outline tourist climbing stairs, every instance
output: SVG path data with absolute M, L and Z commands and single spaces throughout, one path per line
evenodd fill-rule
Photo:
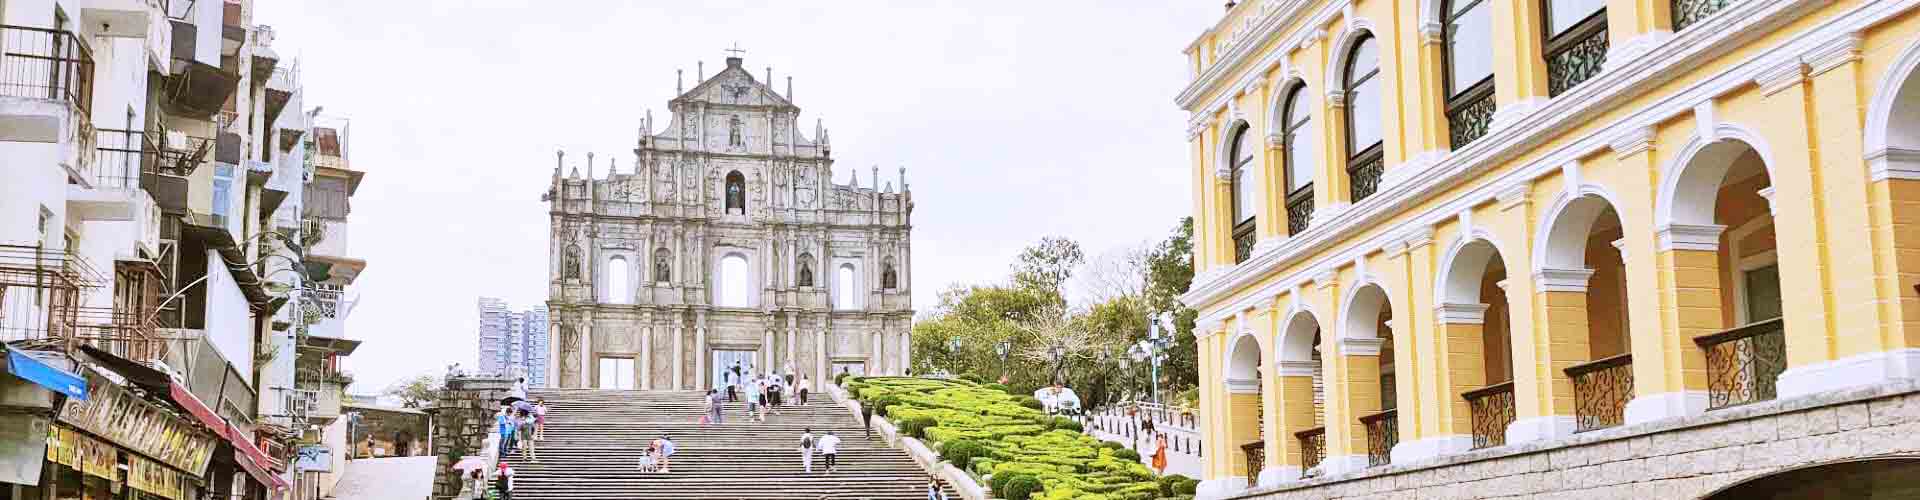
M 539 443 L 537 462 L 515 454 L 506 460 L 516 471 L 515 500 L 712 499 L 716 500 L 925 499 L 926 473 L 905 452 L 888 447 L 877 435 L 872 439 L 862 438 L 862 426 L 846 409 L 820 394 L 807 406 L 787 406 L 763 423 L 750 422 L 742 402 L 726 404 L 724 424 L 699 424 L 704 409 L 702 393 L 690 391 L 634 391 L 571 389 L 535 390 L 530 397 L 547 401 L 550 407 L 544 440 Z M 816 454 L 814 474 L 804 474 L 797 450 L 802 432 L 808 427 L 818 436 L 833 430 L 843 439 L 839 455 L 840 467 L 832 474 L 825 474 L 823 460 Z M 640 452 L 651 440 L 669 434 L 679 448 L 667 473 L 643 473 L 637 469 Z M 960 498 L 948 488 L 949 498 Z

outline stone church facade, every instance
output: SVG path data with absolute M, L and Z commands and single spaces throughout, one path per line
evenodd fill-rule
M 895 374 L 907 368 L 911 310 L 910 234 L 913 203 L 902 168 L 898 182 L 881 182 L 876 167 L 864 186 L 852 171 L 844 184 L 836 182 L 828 132 L 817 122 L 812 136 L 801 133 L 790 79 L 784 96 L 750 73 L 736 56 L 719 72 L 670 101 L 671 121 L 656 129 L 650 112 L 643 120 L 632 169 L 621 171 L 609 160 L 605 176 L 598 176 L 590 153 L 584 178 L 560 153 L 548 193 L 551 230 L 549 267 L 552 386 L 661 390 L 711 389 L 735 365 L 746 371 L 792 371 L 812 377 L 816 387 L 831 373 Z

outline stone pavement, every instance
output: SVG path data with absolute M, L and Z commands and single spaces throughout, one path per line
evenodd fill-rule
M 337 500 L 420 500 L 431 496 L 436 460 L 433 456 L 403 457 L 362 459 L 349 460 L 346 464 L 344 474 L 336 485 L 332 496 Z

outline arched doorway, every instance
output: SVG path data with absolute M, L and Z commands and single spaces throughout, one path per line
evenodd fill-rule
M 1685 387 L 1689 390 L 1706 390 L 1708 410 L 1773 399 L 1777 395 L 1776 382 L 1786 363 L 1781 275 L 1777 256 L 1771 198 L 1773 190 L 1765 158 L 1753 144 L 1739 138 L 1726 138 L 1694 146 L 1665 192 L 1667 201 L 1661 208 L 1666 224 L 1659 233 L 1664 268 L 1673 269 L 1671 289 L 1689 291 L 1688 300 L 1709 304 L 1714 310 L 1685 318 L 1678 323 L 1679 337 L 1698 345 L 1677 345 L 1683 370 L 1705 370 L 1705 387 Z
M 1318 317 L 1309 311 L 1297 307 L 1294 312 L 1282 318 L 1276 343 L 1276 366 L 1272 381 L 1278 401 L 1274 425 L 1278 435 L 1272 437 L 1273 445 L 1266 447 L 1274 456 L 1261 478 L 1263 485 L 1299 478 L 1306 471 L 1318 466 L 1326 457 L 1324 381 L 1320 351 L 1322 329 Z
M 1233 476 L 1245 476 L 1249 482 L 1255 479 L 1264 465 L 1262 457 L 1256 452 L 1251 456 L 1245 452 L 1246 446 L 1261 441 L 1263 403 L 1260 370 L 1262 363 L 1262 350 L 1256 338 L 1251 333 L 1242 333 L 1230 343 L 1225 383 L 1227 399 L 1226 434 L 1229 446 L 1243 453 L 1226 453 L 1231 456 L 1229 474 Z
M 1742 482 L 1705 496 L 1702 500 L 1789 500 L 1812 499 L 1879 499 L 1914 498 L 1920 495 L 1920 457 L 1890 457 L 1823 464 L 1778 472 Z
M 1475 449 L 1504 445 L 1506 430 L 1516 417 L 1509 313 L 1510 309 L 1505 291 L 1507 278 L 1506 263 L 1490 240 L 1475 236 L 1463 240 L 1450 251 L 1442 269 L 1438 300 L 1442 343 L 1449 364 L 1444 394 L 1451 400 L 1442 417 L 1443 434 L 1470 434 Z
M 1379 285 L 1368 283 L 1355 288 L 1346 302 L 1341 354 L 1347 357 L 1346 374 L 1349 382 L 1347 407 L 1355 418 L 1342 424 L 1350 427 L 1348 449 L 1356 452 L 1365 451 L 1368 467 L 1390 463 L 1391 450 L 1398 442 L 1398 422 L 1391 326 L 1392 308 L 1387 294 Z
M 1547 407 L 1542 414 L 1572 419 L 1574 433 L 1625 424 L 1625 407 L 1634 395 L 1632 358 L 1629 343 L 1630 322 L 1624 260 L 1620 252 L 1624 236 L 1621 220 L 1612 203 L 1597 190 L 1584 188 L 1566 195 L 1550 208 L 1537 263 L 1537 289 L 1546 314 L 1545 328 L 1548 345 L 1565 347 L 1547 350 L 1548 380 L 1542 387 Z

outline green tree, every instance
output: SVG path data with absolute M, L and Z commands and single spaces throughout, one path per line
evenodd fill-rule
M 385 389 L 382 394 L 398 398 L 404 408 L 423 408 L 430 404 L 436 397 L 436 393 L 444 386 L 441 377 L 431 374 L 421 374 L 396 382 Z
M 1173 230 L 1171 235 L 1152 248 L 1147 254 L 1147 272 L 1145 292 L 1146 307 L 1152 311 L 1172 311 L 1175 319 L 1172 331 L 1174 341 L 1169 348 L 1161 369 L 1162 397 L 1198 385 L 1197 346 L 1192 334 L 1198 312 L 1180 303 L 1178 298 L 1188 291 L 1194 277 L 1192 240 L 1193 234 L 1192 217 L 1184 217 Z M 1147 329 L 1136 330 L 1135 340 L 1145 338 Z
M 1061 297 L 1063 286 L 1077 268 L 1085 262 L 1085 255 L 1078 243 L 1068 238 L 1049 236 L 1043 238 L 1037 243 L 1024 249 L 1017 257 L 1012 278 L 1016 287 L 1050 292 L 1056 298 Z

